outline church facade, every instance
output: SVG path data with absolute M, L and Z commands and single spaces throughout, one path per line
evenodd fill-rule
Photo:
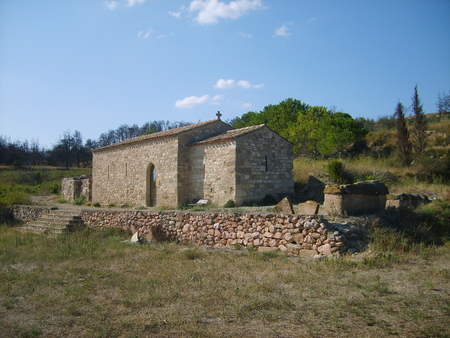
M 133 138 L 114 144 L 93 151 L 93 165 L 92 202 L 104 205 L 129 205 L 173 208 L 179 205 L 194 203 L 201 198 L 222 207 L 228 200 L 233 200 L 236 205 L 262 200 L 267 194 L 279 198 L 294 194 L 294 183 L 292 175 L 293 163 L 293 148 L 291 143 L 264 125 L 235 129 L 219 119 L 213 120 Z

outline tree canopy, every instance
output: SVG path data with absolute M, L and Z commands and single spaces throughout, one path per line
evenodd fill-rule
M 270 128 L 294 144 L 294 152 L 297 154 L 310 155 L 315 157 L 320 156 L 326 156 L 342 150 L 364 137 L 368 131 L 364 129 L 361 121 L 353 119 L 349 114 L 338 112 L 334 112 L 324 107 L 318 106 L 311 106 L 295 99 L 289 98 L 276 105 L 269 105 L 259 112 L 249 112 L 234 120 L 233 127 L 240 128 L 264 123 Z

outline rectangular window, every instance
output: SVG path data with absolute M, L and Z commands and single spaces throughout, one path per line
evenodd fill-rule
M 269 171 L 268 170 L 268 163 L 267 154 L 265 157 L 265 172 Z
M 128 165 L 129 164 L 125 163 L 125 176 L 128 176 Z

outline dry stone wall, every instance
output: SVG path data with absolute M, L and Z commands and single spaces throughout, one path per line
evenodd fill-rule
M 213 247 L 233 247 L 237 246 L 252 247 L 259 251 L 279 250 L 295 255 L 322 256 L 341 255 L 348 252 L 352 253 L 358 251 L 362 239 L 358 237 L 358 228 L 334 224 L 319 216 L 309 216 L 274 214 L 252 214 L 180 212 L 176 211 L 171 212 L 131 211 L 114 211 L 98 209 L 100 210 L 83 210 L 82 217 L 87 227 L 112 228 L 123 228 L 148 239 L 173 240 L 183 244 L 190 244 Z
M 184 244 L 213 247 L 241 247 L 253 248 L 258 251 L 271 251 L 280 250 L 289 254 L 313 257 L 317 255 L 324 256 L 337 256 L 347 253 L 353 253 L 364 249 L 367 237 L 363 228 L 353 224 L 330 223 L 321 216 L 314 216 L 278 214 L 226 213 L 172 211 L 115 210 L 87 208 L 81 210 L 81 216 L 85 226 L 104 229 L 111 228 L 122 228 L 149 240 L 171 240 Z M 12 215 L 13 219 L 25 222 L 33 220 L 51 212 L 55 207 L 15 205 L 12 209 Z

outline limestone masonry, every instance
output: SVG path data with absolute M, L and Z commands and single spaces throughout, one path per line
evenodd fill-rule
M 292 175 L 293 163 L 293 149 L 292 144 L 264 125 L 235 129 L 223 122 L 218 119 L 129 139 L 122 142 L 94 150 L 93 155 L 92 203 L 122 205 L 151 206 L 172 208 L 184 204 L 194 203 L 201 198 L 221 206 L 231 199 L 238 205 L 247 202 L 262 200 L 266 195 L 272 195 L 277 198 L 294 195 L 294 183 Z

